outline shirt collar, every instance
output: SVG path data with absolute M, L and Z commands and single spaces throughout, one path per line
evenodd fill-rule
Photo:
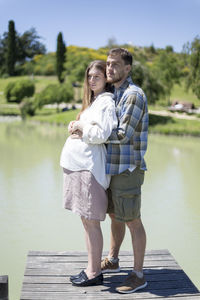
M 119 88 L 115 88 L 114 93 L 114 97 L 116 100 L 116 102 L 120 102 L 119 101 L 123 93 L 128 87 L 131 84 L 133 84 L 133 82 L 130 76 L 128 76 Z
M 125 90 L 130 84 L 133 84 L 132 78 L 129 76 L 128 76 L 119 88 L 115 88 L 115 91 L 121 90 Z

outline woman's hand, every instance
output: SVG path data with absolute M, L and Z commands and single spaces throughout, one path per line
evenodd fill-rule
M 80 121 L 75 121 L 74 123 L 73 121 L 72 128 L 72 133 L 76 131 L 77 131 L 77 130 L 82 132 L 83 130 L 83 123 Z
M 82 138 L 83 130 L 83 125 L 81 121 L 71 121 L 68 126 L 68 131 L 71 136 L 71 138 L 75 139 L 79 139 Z
M 68 130 L 69 134 L 72 134 L 73 132 L 73 124 L 77 121 L 71 121 L 68 126 Z

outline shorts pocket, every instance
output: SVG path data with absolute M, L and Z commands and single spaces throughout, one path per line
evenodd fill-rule
M 140 217 L 141 197 L 141 195 L 139 189 L 135 189 L 130 192 L 127 193 L 123 191 L 123 192 L 118 191 L 113 193 L 114 203 L 114 207 L 115 215 L 116 219 L 122 221 L 127 222 Z

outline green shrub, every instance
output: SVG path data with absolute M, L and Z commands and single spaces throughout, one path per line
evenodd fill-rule
M 19 106 L 21 114 L 22 119 L 26 119 L 26 117 L 27 115 L 32 116 L 36 115 L 35 114 L 36 108 L 38 107 L 36 107 L 34 99 L 30 98 L 24 98 L 24 99 L 20 104 Z
M 12 81 L 8 83 L 6 87 L 4 92 L 5 94 L 5 96 L 8 102 L 12 102 L 12 91 L 14 88 L 15 84 L 16 83 Z
M 26 97 L 32 97 L 35 91 L 35 86 L 33 82 L 33 81 L 26 79 L 28 80 L 21 80 L 13 82 L 11 82 L 6 86 L 5 93 L 6 98 L 8 102 L 15 102 L 19 103 Z
M 63 102 L 67 103 L 73 100 L 74 96 L 74 88 L 73 88 L 71 83 L 69 82 L 64 84 L 64 83 L 59 85 L 59 101 L 60 103 Z
M 45 68 L 44 73 L 46 75 L 54 75 L 55 73 L 55 68 L 53 64 L 52 63 L 48 63 Z
M 149 126 L 155 126 L 159 124 L 164 125 L 168 124 L 169 123 L 173 123 L 174 121 L 172 117 L 168 116 L 162 116 L 149 113 Z
M 52 104 L 56 102 L 56 95 L 57 85 L 55 84 L 51 84 L 49 85 L 43 89 L 40 93 L 36 95 L 36 100 L 38 108 L 42 108 L 43 106 L 48 104 Z
M 58 104 L 62 102 L 69 102 L 73 100 L 74 95 L 74 91 L 72 86 L 71 83 L 66 83 L 68 84 L 52 84 L 48 85 L 45 89 L 38 94 L 37 93 L 36 98 L 37 106 L 40 108 L 45 105 L 48 104 L 52 104 L 56 103 Z

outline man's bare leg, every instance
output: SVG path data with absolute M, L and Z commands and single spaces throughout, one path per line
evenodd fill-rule
M 146 245 L 146 235 L 142 222 L 140 218 L 139 218 L 127 223 L 127 227 L 128 225 L 131 234 L 132 242 L 134 257 L 134 270 L 137 271 L 142 272 Z
M 146 245 L 146 236 L 144 228 L 140 218 L 139 218 L 132 221 L 126 223 L 129 228 L 131 234 L 134 256 L 134 270 L 125 279 L 116 289 L 119 293 L 132 293 L 138 290 L 145 288 L 147 285 L 147 283 L 143 274 L 143 267 L 144 257 Z
M 119 251 L 125 235 L 125 227 L 126 227 L 125 223 L 121 222 L 115 220 L 114 214 L 109 214 L 109 215 L 111 219 L 111 235 L 110 246 L 109 255 L 107 256 L 111 257 L 118 258 Z

